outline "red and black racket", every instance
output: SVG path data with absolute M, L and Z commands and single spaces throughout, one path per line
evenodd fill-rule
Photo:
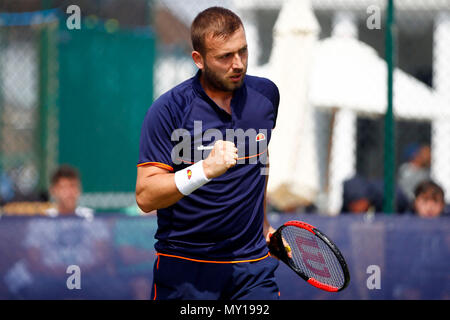
M 301 277 L 306 281 L 312 285 L 323 290 L 331 292 L 337 292 L 346 288 L 350 280 L 350 276 L 345 259 L 335 244 L 324 234 L 316 228 L 306 223 L 298 221 L 290 221 L 285 223 L 280 227 L 270 237 L 269 249 L 271 254 L 275 256 L 285 263 Z

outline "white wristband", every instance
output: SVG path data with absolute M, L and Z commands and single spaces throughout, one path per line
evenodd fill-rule
M 203 160 L 202 160 L 182 170 L 175 172 L 175 182 L 178 189 L 182 194 L 186 196 L 190 194 L 194 191 L 202 186 L 212 180 L 207 178 L 204 172 L 202 162 L 203 164 Z

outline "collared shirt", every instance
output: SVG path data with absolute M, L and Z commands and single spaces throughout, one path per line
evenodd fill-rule
M 175 172 L 207 157 L 214 142 L 219 139 L 233 141 L 238 149 L 238 163 L 224 174 L 218 177 L 186 196 L 170 207 L 157 210 L 158 227 L 155 248 L 158 252 L 190 258 L 222 261 L 255 259 L 267 254 L 268 250 L 263 234 L 264 204 L 264 194 L 267 176 L 265 173 L 267 148 L 271 135 L 271 131 L 275 126 L 279 101 L 279 93 L 275 84 L 267 79 L 247 75 L 242 86 L 234 91 L 231 103 L 231 115 L 218 106 L 205 92 L 200 83 L 200 70 L 194 77 L 182 83 L 158 98 L 148 110 L 142 128 L 138 166 L 153 165 Z M 181 142 L 184 147 L 180 150 Z

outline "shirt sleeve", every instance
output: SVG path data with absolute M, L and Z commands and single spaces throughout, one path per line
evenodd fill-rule
M 273 128 L 275 128 L 277 119 L 279 103 L 280 103 L 280 95 L 279 90 L 275 83 L 268 79 L 265 79 L 265 84 L 263 94 L 271 101 L 273 108 L 274 121 Z
M 273 95 L 271 99 L 273 105 L 274 117 L 274 124 L 273 128 L 275 128 L 277 119 L 279 103 L 280 101 L 280 96 L 278 88 L 275 84 L 273 84 L 274 88 Z
M 277 86 L 274 82 L 269 79 L 260 77 L 249 77 L 247 84 L 252 88 L 267 98 L 271 102 L 273 110 L 273 114 L 274 118 L 273 128 L 275 128 L 278 113 L 278 109 L 280 101 L 280 95 L 279 90 Z
M 148 110 L 142 126 L 140 142 L 138 166 L 153 165 L 173 172 L 174 171 L 171 157 L 172 147 L 171 135 L 175 128 L 170 112 L 166 105 L 157 100 Z

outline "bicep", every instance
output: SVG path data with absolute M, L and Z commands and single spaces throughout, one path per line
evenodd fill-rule
M 148 179 L 155 176 L 164 174 L 168 174 L 171 172 L 168 170 L 160 167 L 149 165 L 145 165 L 143 166 L 138 166 L 137 171 L 137 178 L 136 189 L 140 188 L 139 189 L 144 187 Z
M 175 203 L 183 197 L 183 196 L 177 188 L 174 177 L 175 174 L 166 169 L 149 165 L 138 167 L 136 190 L 136 200 L 139 207 L 145 212 L 165 208 Z

